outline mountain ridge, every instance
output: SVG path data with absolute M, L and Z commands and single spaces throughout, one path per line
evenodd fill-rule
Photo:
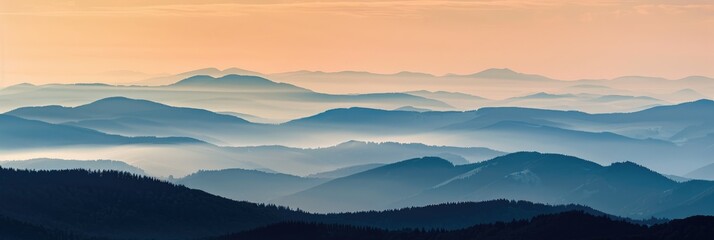
M 575 210 L 581 210 L 601 215 L 598 211 L 586 207 L 573 205 L 557 206 L 500 200 L 478 203 L 459 203 L 410 208 L 380 212 L 368 212 L 324 215 L 307 213 L 274 206 L 233 201 L 155 179 L 114 171 L 92 172 L 84 170 L 32 171 L 0 168 L 0 221 L 6 219 L 27 223 L 37 233 L 61 229 L 81 239 L 89 238 L 98 239 L 198 239 L 243 231 L 281 222 L 305 221 L 394 229 L 421 227 L 431 229 L 443 228 L 456 229 L 479 223 L 490 223 L 515 219 L 527 219 L 537 215 Z M 0 238 L 15 233 L 20 229 L 11 229 L 14 231 L 0 231 Z M 429 216 L 437 212 L 436 218 L 418 217 L 411 216 Z M 471 213 L 463 216 L 464 211 Z
M 103 133 L 95 130 L 71 126 L 53 124 L 35 120 L 29 120 L 4 114 L 0 114 L 0 133 L 10 138 L 0 139 L 0 149 L 16 149 L 46 147 L 68 146 L 77 145 L 110 145 L 117 144 L 121 145 L 130 144 L 177 144 L 181 143 L 192 144 L 204 144 L 204 142 L 195 139 L 183 137 L 169 137 L 165 138 L 153 137 L 128 137 Z

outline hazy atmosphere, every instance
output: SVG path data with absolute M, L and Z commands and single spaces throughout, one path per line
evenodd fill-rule
M 189 0 L 179 1 L 152 0 L 146 1 L 81 0 L 67 1 L 41 0 L 17 1 L 5 0 L 0 3 L 2 43 L 2 85 L 6 86 L 22 82 L 41 83 L 93 82 L 126 83 L 136 78 L 183 72 L 198 68 L 211 67 L 223 68 L 236 67 L 267 73 L 274 73 L 304 70 L 335 71 L 351 70 L 384 73 L 411 71 L 441 75 L 449 73 L 467 74 L 490 68 L 510 68 L 565 80 L 612 78 L 627 75 L 639 75 L 678 78 L 694 75 L 714 76 L 711 60 L 714 56 L 714 4 L 707 0 L 663 1 L 558 1 L 378 1 L 236 1 L 220 0 L 198 1 Z
M 108 0 L 100 1 L 0 0 L 0 239 L 19 240 L 250 240 L 254 239 L 303 240 L 551 239 L 560 240 L 617 239 L 697 240 L 714 238 L 714 48 L 714 2 L 701 0 L 669 1 L 498 1 L 435 0 L 389 1 L 348 1 Z

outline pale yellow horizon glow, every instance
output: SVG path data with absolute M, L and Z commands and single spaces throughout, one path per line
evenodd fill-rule
M 668 1 L 658 0 L 610 1 L 606 0 L 568 1 L 559 0 L 427 1 L 317 1 L 295 0 L 291 1 L 167 0 L 81 0 L 67 1 L 45 0 L 0 0 L 0 86 L 22 83 L 113 82 L 118 74 L 131 79 L 209 67 L 224 68 L 235 67 L 266 73 L 306 70 L 337 71 L 350 70 L 390 73 L 405 71 L 425 72 L 439 75 L 449 73 L 472 73 L 491 67 L 507 68 L 561 79 L 610 78 L 626 75 L 658 76 L 675 79 L 693 75 L 714 76 L 714 2 L 701 0 Z

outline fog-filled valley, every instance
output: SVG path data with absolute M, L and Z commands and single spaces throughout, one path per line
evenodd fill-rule
M 612 79 L 557 80 L 538 75 L 519 73 L 509 69 L 489 69 L 470 75 L 453 75 L 437 76 L 417 73 L 377 74 L 366 72 L 304 72 L 264 74 L 233 68 L 222 70 L 207 68 L 164 77 L 160 79 L 139 79 L 131 84 L 117 85 L 99 83 L 53 84 L 40 85 L 20 84 L 4 88 L 0 95 L 0 110 L 7 111 L 20 107 L 53 105 L 76 106 L 105 98 L 119 96 L 153 101 L 176 106 L 199 108 L 242 116 L 269 123 L 277 123 L 312 115 L 334 108 L 360 107 L 392 110 L 405 107 L 428 110 L 472 110 L 484 107 L 497 107 L 510 106 L 583 111 L 593 113 L 626 112 L 641 110 L 658 105 L 668 105 L 709 98 L 714 94 L 714 86 L 710 77 L 694 76 L 671 80 L 657 77 L 629 76 Z
M 465 93 L 437 91 L 411 91 L 379 93 L 339 94 L 320 93 L 295 85 L 277 82 L 260 76 L 229 75 L 246 72 L 235 69 L 220 70 L 204 69 L 173 76 L 161 86 L 118 86 L 98 84 L 17 85 L 0 90 L 0 105 L 7 110 L 0 118 L 2 130 L 14 138 L 1 139 L 2 160 L 17 160 L 37 158 L 99 159 L 121 160 L 137 165 L 159 177 L 182 176 L 201 169 L 214 170 L 225 168 L 266 168 L 285 173 L 303 175 L 361 164 L 388 163 L 415 157 L 438 156 L 464 163 L 482 161 L 506 152 L 533 151 L 572 155 L 603 164 L 631 161 L 663 173 L 684 176 L 711 163 L 711 148 L 707 147 L 714 139 L 714 102 L 692 92 L 705 92 L 714 87 L 714 80 L 698 77 L 676 80 L 658 80 L 650 84 L 666 90 L 678 84 L 689 89 L 680 95 L 689 96 L 652 102 L 642 101 L 663 96 L 644 91 L 631 96 L 604 94 L 616 85 L 640 81 L 635 76 L 608 80 L 587 80 L 592 93 L 583 93 L 568 87 L 569 93 L 546 93 L 552 84 L 566 86 L 584 81 L 563 81 L 501 69 L 490 69 L 477 74 L 461 77 L 476 81 L 503 82 L 503 88 L 516 89 L 522 87 L 533 94 L 525 96 L 514 95 L 502 100 L 488 100 Z M 379 75 L 384 78 L 425 77 L 422 75 Z M 605 114 L 590 110 L 591 104 L 608 109 Z M 538 87 L 508 82 L 549 83 Z M 353 77 L 371 78 L 374 74 L 352 73 Z M 581 94 L 602 95 L 597 102 Z M 369 143 L 365 146 L 347 144 L 355 141 Z M 278 78 L 284 81 L 291 73 Z M 550 109 L 555 104 L 566 106 Z
M 709 240 L 714 237 L 714 1 L 590 0 L 164 0 L 0 0 L 0 240 Z
M 608 80 L 560 80 L 503 69 L 489 69 L 475 74 L 435 76 L 421 73 L 376 74 L 364 72 L 300 72 L 265 74 L 232 68 L 227 70 L 205 69 L 151 79 L 138 79 L 131 85 L 85 84 L 14 85 L 0 90 L 0 189 L 5 197 L 0 208 L 0 226 L 18 226 L 6 236 L 63 236 L 67 239 L 235 239 L 273 237 L 273 231 L 293 231 L 300 228 L 390 237 L 443 235 L 446 239 L 468 228 L 485 229 L 497 222 L 507 222 L 527 236 L 535 236 L 528 226 L 571 219 L 585 223 L 614 224 L 640 236 L 676 228 L 675 221 L 691 221 L 697 215 L 714 215 L 714 115 L 714 79 L 698 76 L 675 80 L 643 77 L 625 77 Z M 404 233 L 403 228 L 445 229 L 449 232 Z M 81 219 L 91 212 L 98 223 Z M 144 220 L 126 222 L 136 216 Z

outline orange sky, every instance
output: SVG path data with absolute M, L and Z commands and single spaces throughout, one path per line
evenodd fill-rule
M 174 73 L 207 67 L 236 67 L 268 73 L 301 70 L 321 70 L 326 71 L 357 70 L 388 73 L 406 70 L 433 73 L 470 73 L 493 67 L 502 67 L 564 79 L 591 78 L 609 78 L 624 75 L 645 75 L 678 78 L 690 75 L 714 76 L 714 2 L 703 0 L 664 1 L 658 0 L 609 1 L 605 0 L 566 1 L 377 1 L 304 1 L 251 0 L 245 1 L 211 0 L 206 1 L 130 0 L 0 0 L 1 86 L 24 82 L 38 83 L 88 81 L 101 82 L 116 71 L 127 70 L 149 73 Z

